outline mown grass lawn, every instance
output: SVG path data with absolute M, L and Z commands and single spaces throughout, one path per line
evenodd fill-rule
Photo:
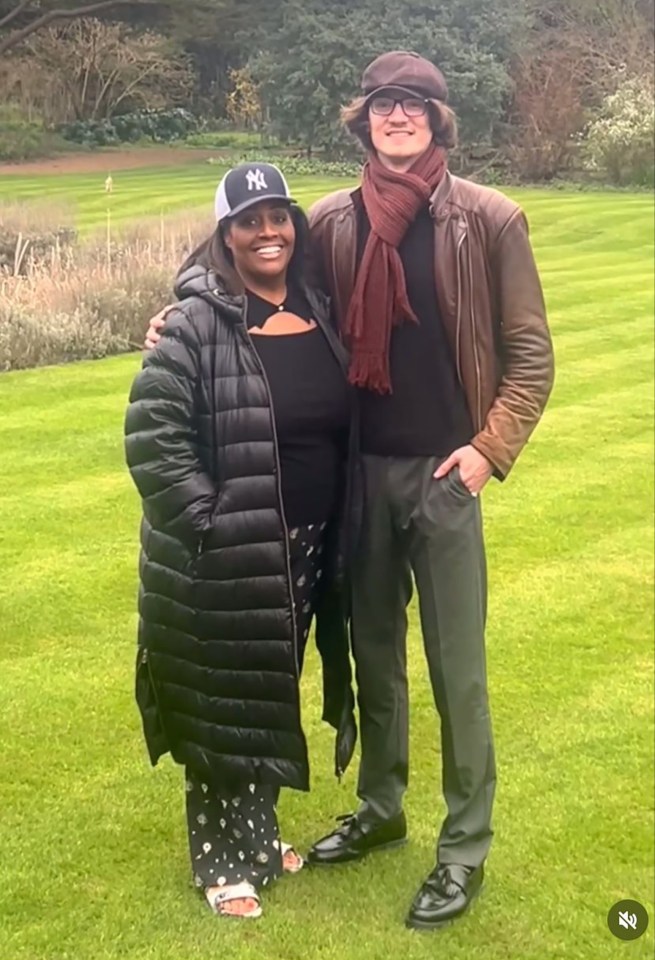
M 147 764 L 132 696 L 138 502 L 123 465 L 122 420 L 129 384 L 140 363 L 138 355 L 0 376 L 0 657 L 0 960 L 203 960 L 215 956 L 243 960 L 428 960 L 562 960 L 652 956 L 653 918 L 652 331 L 652 202 L 647 196 L 514 191 L 528 211 L 548 301 L 558 361 L 557 385 L 545 419 L 508 482 L 485 493 L 491 595 L 488 650 L 499 772 L 494 844 L 485 892 L 467 918 L 435 935 L 408 932 L 401 923 L 415 888 L 432 865 L 435 830 L 442 816 L 437 729 L 413 607 L 411 616 L 412 776 L 407 805 L 411 843 L 361 864 L 286 878 L 266 896 L 266 917 L 251 925 L 213 919 L 191 887 L 187 861 L 180 772 L 168 761 L 152 773 Z M 319 722 L 319 665 L 312 655 L 304 679 L 304 714 L 313 761 L 313 793 L 285 795 L 281 813 L 286 836 L 304 848 L 354 803 L 354 770 L 339 787 L 330 775 L 331 735 Z M 641 899 L 652 916 L 647 936 L 629 945 L 613 940 L 605 922 L 608 907 L 621 898 Z M 157 191 L 184 204 L 204 202 L 217 176 L 159 173 Z M 143 170 L 129 173 L 135 214 L 158 201 Z M 12 178 L 12 194 L 25 195 L 37 187 Z M 83 200 L 80 215 L 91 223 L 94 205 Z M 330 186 L 316 180 L 301 199 Z M 49 192 L 64 188 L 58 176 Z
M 0 166 L 0 200 L 15 201 L 23 200 L 66 204 L 70 208 L 82 233 L 106 226 L 109 212 L 112 226 L 133 222 L 142 218 L 155 218 L 177 211 L 184 211 L 194 207 L 202 208 L 210 215 L 213 210 L 214 194 L 220 178 L 227 168 L 196 160 L 180 167 L 148 168 L 117 171 L 112 174 L 113 188 L 111 194 L 105 191 L 105 174 L 68 174 L 18 177 L 12 174 L 3 177 Z M 345 182 L 340 179 L 323 179 L 318 190 L 316 178 L 296 177 L 292 182 L 295 199 L 304 206 L 321 193 L 340 188 Z

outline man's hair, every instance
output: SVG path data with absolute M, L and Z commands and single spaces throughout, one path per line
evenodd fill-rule
M 441 101 L 434 99 L 428 99 L 428 114 L 433 134 L 434 143 L 447 149 L 453 149 L 457 144 L 457 121 L 454 111 Z M 374 150 L 370 135 L 367 98 L 361 96 L 356 98 L 349 104 L 341 108 L 341 120 L 343 124 L 360 142 L 367 152 Z
M 224 283 L 228 292 L 238 293 L 241 285 L 235 267 L 233 255 L 225 240 L 230 227 L 230 220 L 225 220 L 218 224 L 214 232 L 191 252 L 178 271 L 178 276 L 191 267 L 197 265 L 209 270 L 213 270 Z M 287 274 L 289 282 L 302 287 L 305 281 L 309 251 L 309 228 L 307 219 L 303 211 L 295 204 L 290 204 L 289 209 L 295 230 L 295 239 L 294 252 L 290 261 Z

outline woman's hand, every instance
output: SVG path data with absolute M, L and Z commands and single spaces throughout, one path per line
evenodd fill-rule
M 158 331 L 165 325 L 167 314 L 176 306 L 173 304 L 169 304 L 160 311 L 160 312 L 150 319 L 148 328 L 144 344 L 145 349 L 153 349 L 161 339 L 161 335 Z

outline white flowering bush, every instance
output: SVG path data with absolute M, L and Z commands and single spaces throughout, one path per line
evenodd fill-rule
M 589 168 L 604 175 L 615 185 L 634 185 L 651 186 L 655 180 L 655 97 L 652 77 L 643 76 L 624 80 L 615 92 L 605 98 L 601 115 L 589 125 L 587 140 L 587 164 Z

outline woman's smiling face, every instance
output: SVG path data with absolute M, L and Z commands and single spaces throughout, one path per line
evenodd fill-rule
M 295 229 L 289 205 L 278 200 L 262 200 L 231 219 L 225 235 L 225 242 L 232 254 L 236 270 L 244 280 L 251 279 L 268 282 L 286 272 L 294 251 L 295 243 Z

